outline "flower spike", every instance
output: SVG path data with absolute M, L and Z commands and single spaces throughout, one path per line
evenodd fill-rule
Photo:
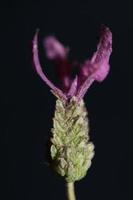
M 102 26 L 101 36 L 99 42 L 97 46 L 97 51 L 93 54 L 92 58 L 87 60 L 82 64 L 76 62 L 69 63 L 68 58 L 68 48 L 64 47 L 55 37 L 51 36 L 46 37 L 44 41 L 44 46 L 46 54 L 47 59 L 53 62 L 55 66 L 57 71 L 57 75 L 60 83 L 60 88 L 56 87 L 46 76 L 43 71 L 40 64 L 38 52 L 38 30 L 37 30 L 33 40 L 33 60 L 35 69 L 37 73 L 45 83 L 49 86 L 51 91 L 57 98 L 55 108 L 55 112 L 53 120 L 53 126 L 51 130 L 52 134 L 50 137 L 50 144 L 49 148 L 50 158 L 49 162 L 52 168 L 60 175 L 65 179 L 67 185 L 68 197 L 69 200 L 76 200 L 74 192 L 74 182 L 79 180 L 83 178 L 86 174 L 91 165 L 94 154 L 94 144 L 90 141 L 89 132 L 89 123 L 88 114 L 83 98 L 87 91 L 94 81 L 102 82 L 105 79 L 109 71 L 109 60 L 112 50 L 112 34 L 108 27 Z M 78 74 L 74 76 L 75 67 L 79 68 Z

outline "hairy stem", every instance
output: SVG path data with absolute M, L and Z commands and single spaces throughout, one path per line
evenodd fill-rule
M 67 184 L 66 182 L 67 192 L 67 200 L 76 200 L 76 198 L 74 188 L 74 182 L 68 182 Z

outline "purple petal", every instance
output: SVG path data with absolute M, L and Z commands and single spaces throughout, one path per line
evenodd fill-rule
M 44 47 L 46 51 L 46 55 L 49 60 L 63 59 L 63 60 L 67 58 L 67 56 L 69 49 L 64 47 L 54 36 L 49 36 L 45 38 L 44 41 Z
M 71 84 L 71 86 L 67 94 L 68 98 L 70 98 L 74 96 L 75 96 L 77 89 L 77 84 L 78 80 L 77 75 Z
M 102 32 L 102 34 L 99 43 L 97 47 L 97 52 L 95 52 L 91 60 L 87 60 L 80 70 L 79 77 L 80 82 L 79 83 L 79 88 L 77 93 L 76 96 L 79 99 L 77 100 L 81 100 L 85 94 L 88 89 L 94 81 L 95 80 L 100 82 L 104 80 L 106 77 L 109 71 L 109 60 L 112 50 L 112 34 L 108 27 L 103 27 Z
M 95 52 L 91 60 L 91 64 L 92 64 L 94 70 L 93 75 L 94 79 L 100 82 L 103 81 L 106 77 L 109 71 L 109 59 L 112 52 L 112 34 L 109 28 L 103 26 L 102 28 L 101 37 L 99 43 L 97 47 L 97 52 Z
M 92 75 L 94 71 L 94 67 L 91 63 L 90 60 L 87 60 L 87 62 L 86 60 L 84 64 L 80 66 L 79 79 L 79 85 L 83 84 L 86 79 Z
M 46 76 L 43 72 L 40 64 L 38 53 L 38 30 L 37 30 L 33 40 L 33 61 L 35 69 L 37 73 L 41 78 L 53 91 L 55 93 L 60 97 L 64 99 L 65 101 L 66 99 L 66 97 L 61 90 L 56 87 Z
M 73 67 L 73 65 L 68 62 L 67 57 L 69 50 L 69 49 L 65 47 L 53 36 L 49 36 L 44 39 L 44 46 L 46 54 L 46 56 L 49 60 L 53 61 L 53 63 L 55 67 L 57 76 L 59 81 L 60 87 L 65 93 L 67 93 L 70 87 L 72 80 L 71 76 Z
M 102 28 L 101 37 L 99 43 L 97 47 L 97 51 L 94 54 L 91 60 L 87 60 L 81 67 L 80 72 L 80 79 L 83 81 L 88 77 L 93 75 L 93 77 L 95 80 L 100 82 L 104 80 L 106 77 L 109 71 L 109 60 L 112 50 L 112 34 L 109 29 L 109 28 L 103 26 Z
M 89 76 L 81 86 L 80 86 L 76 95 L 77 100 L 80 101 L 82 99 L 89 88 L 94 81 L 94 79 L 90 77 Z

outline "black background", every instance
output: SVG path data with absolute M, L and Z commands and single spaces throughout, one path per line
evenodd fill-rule
M 113 36 L 113 51 L 110 62 L 111 67 L 110 74 L 104 82 L 100 83 L 94 83 L 85 97 L 86 106 L 89 112 L 90 124 L 91 129 L 90 133 L 91 139 L 95 145 L 95 150 L 96 154 L 91 168 L 85 178 L 76 184 L 76 189 L 77 199 L 104 200 L 129 200 L 133 199 L 132 189 L 133 181 L 132 170 L 133 172 L 132 155 L 133 153 L 132 142 L 133 137 L 132 108 L 133 97 L 132 99 L 133 57 L 133 7 L 130 1 L 62 1 L 41 1 L 12 1 L 1 3 L 1 17 L 2 21 L 1 26 L 1 51 L 2 49 L 0 81 L 1 79 L 1 90 L 2 108 L 1 112 L 3 121 L 2 122 L 4 147 L 2 151 L 1 163 L 3 167 L 1 172 L 3 176 L 2 183 L 3 184 L 1 196 L 1 200 L 24 200 L 65 199 L 65 190 L 64 181 L 50 170 L 46 163 L 46 143 L 50 135 L 50 129 L 52 126 L 52 119 L 54 110 L 55 100 L 49 89 L 40 79 L 33 70 L 32 63 L 32 39 L 35 32 L 36 28 L 40 28 L 40 36 L 41 62 L 47 75 L 54 81 L 55 80 L 53 68 L 45 58 L 41 43 L 44 36 L 51 34 L 55 34 L 63 43 L 71 48 L 70 55 L 70 59 L 78 59 L 81 63 L 85 59 L 91 56 L 96 49 L 99 28 L 101 24 L 105 24 L 112 30 Z

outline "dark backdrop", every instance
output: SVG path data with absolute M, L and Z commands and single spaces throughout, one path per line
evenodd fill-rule
M 132 145 L 133 124 L 132 117 L 132 104 L 133 100 L 132 96 L 133 58 L 133 21 L 132 4 L 128 1 L 69 1 L 38 1 L 31 1 L 12 1 L 1 3 L 1 31 L 2 35 L 1 40 L 1 46 L 2 54 L 1 61 L 1 98 L 3 102 L 1 111 L 3 122 L 2 121 L 4 147 L 2 150 L 1 164 L 3 167 L 2 173 L 3 177 L 2 181 L 3 187 L 2 186 L 1 200 L 42 200 L 47 199 L 51 200 L 60 199 L 65 199 L 65 190 L 64 181 L 53 173 L 46 164 L 46 152 L 45 145 L 50 135 L 50 129 L 52 126 L 52 122 L 55 100 L 48 88 L 35 73 L 32 66 L 31 45 L 36 28 L 40 28 L 40 49 L 42 49 L 41 44 L 43 37 L 49 34 L 55 34 L 65 45 L 69 45 L 71 49 L 70 57 L 82 61 L 92 55 L 96 48 L 100 24 L 104 24 L 110 27 L 113 33 L 113 52 L 110 62 L 111 68 L 110 73 L 106 80 L 102 83 L 94 83 L 85 97 L 86 106 L 89 112 L 91 132 L 90 130 L 91 139 L 95 145 L 95 155 L 92 166 L 85 178 L 76 184 L 77 199 L 106 200 L 129 200 L 133 199 L 132 190 L 132 172 L 133 170 L 132 157 L 133 150 Z M 40 54 L 42 64 L 46 73 L 53 81 L 55 80 L 53 68 L 44 57 L 43 49 Z

